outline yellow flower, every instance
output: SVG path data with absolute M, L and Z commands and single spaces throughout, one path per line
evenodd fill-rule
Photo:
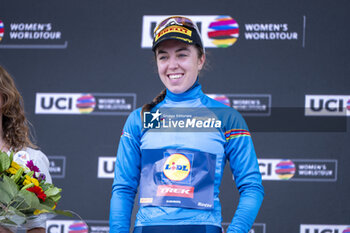
M 28 184 L 33 183 L 34 185 L 39 187 L 39 181 L 35 178 L 33 178 L 27 175 L 25 175 L 25 180 L 23 181 L 23 185 L 27 185 Z
M 11 163 L 11 167 L 15 168 L 17 171 L 20 167 L 20 165 L 13 161 Z
M 35 178 L 30 178 L 31 182 L 34 183 L 35 186 L 39 186 L 39 181 Z
M 7 172 L 8 172 L 14 175 L 17 173 L 17 169 L 16 169 L 12 167 L 11 166 L 8 170 L 7 168 Z
M 33 214 L 36 215 L 38 215 L 42 213 L 48 213 L 49 211 L 44 209 L 42 210 L 36 209 Z
M 25 179 L 23 183 L 24 186 L 28 184 L 32 183 L 31 178 L 30 176 L 26 175 L 25 174 Z
M 31 182 L 26 179 L 23 181 L 23 185 L 25 186 L 31 183 Z
M 33 214 L 36 215 L 38 215 L 42 212 L 38 209 L 36 209 Z

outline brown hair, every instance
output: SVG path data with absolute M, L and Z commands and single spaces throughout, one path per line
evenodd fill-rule
M 164 90 L 160 92 L 160 94 L 155 97 L 152 101 L 151 103 L 145 104 L 143 106 L 141 112 L 141 118 L 146 110 L 147 112 L 151 111 L 153 107 L 154 107 L 159 103 L 164 100 L 164 99 L 166 95 L 166 89 L 164 89 Z M 204 52 L 203 48 L 196 44 L 195 46 L 197 50 L 198 54 L 198 58 L 200 59 L 204 54 Z M 154 51 L 154 52 L 156 58 L 156 52 L 157 48 L 156 47 Z
M 26 118 L 25 115 L 23 103 L 23 99 L 16 87 L 14 81 L 8 72 L 4 68 L 0 66 L 0 93 L 2 100 L 2 106 L 0 106 L 0 111 L 2 118 L 2 125 L 3 135 L 1 135 L 7 144 L 12 150 L 16 152 L 21 149 L 28 146 L 36 148 L 30 139 L 29 123 Z

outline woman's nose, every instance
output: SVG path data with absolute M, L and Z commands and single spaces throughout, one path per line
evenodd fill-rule
M 170 58 L 169 61 L 169 67 L 170 69 L 174 69 L 178 68 L 178 62 L 176 58 Z

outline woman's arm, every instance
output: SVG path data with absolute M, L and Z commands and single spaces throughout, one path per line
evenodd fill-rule
M 259 211 L 264 195 L 264 189 L 262 185 L 262 180 L 256 155 L 250 133 L 246 125 L 244 120 L 240 115 L 236 115 L 229 129 L 225 134 L 227 142 L 226 143 L 225 150 L 226 156 L 229 161 L 231 170 L 233 174 L 237 188 L 240 194 L 239 204 L 238 205 L 231 223 L 226 233 L 247 233 L 251 228 Z
M 121 136 L 118 149 L 115 166 L 115 174 L 112 189 L 112 196 L 110 206 L 110 232 L 129 233 L 130 221 L 135 197 L 139 183 L 141 164 L 141 157 L 139 136 L 140 134 L 140 119 L 134 111 L 129 117 L 124 127 L 122 136 Z

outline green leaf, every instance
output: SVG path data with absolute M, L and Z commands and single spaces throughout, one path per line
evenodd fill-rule
M 68 211 L 60 210 L 54 210 L 54 213 L 58 215 L 61 215 L 69 217 L 74 217 L 72 213 Z
M 17 215 L 22 217 L 26 217 L 26 215 L 22 213 L 22 212 L 18 210 L 13 207 L 8 208 L 15 213 Z
M 9 156 L 5 153 L 4 152 L 0 152 L 0 173 L 4 172 L 6 170 L 10 167 L 11 163 Z
M 53 187 L 49 188 L 49 189 L 45 191 L 45 193 L 47 197 L 54 196 L 58 194 L 63 190 L 61 189 L 56 187 Z
M 39 200 L 35 194 L 26 190 L 22 190 L 18 193 L 18 197 L 19 196 L 23 198 L 25 203 L 31 208 L 38 209 L 38 208 L 40 205 L 40 204 Z
M 12 150 L 9 157 L 10 159 L 10 163 L 12 163 L 13 159 L 14 153 Z
M 0 181 L 0 201 L 4 203 L 9 203 L 14 197 L 18 192 L 18 189 L 16 183 L 10 178 L 6 176 L 4 176 L 2 181 Z
M 50 196 L 49 198 L 56 203 L 61 199 L 61 195 L 59 194 L 58 194 L 54 196 Z
M 24 211 L 23 210 L 31 209 L 30 208 L 30 207 L 28 203 L 27 204 L 25 200 L 22 196 L 16 195 L 13 201 L 16 202 L 11 206 L 14 206 L 16 209 Z
M 26 217 L 21 213 L 12 207 L 9 208 L 11 212 L 16 213 L 13 215 L 8 215 L 7 218 L 11 221 L 17 224 L 18 225 L 22 224 L 26 221 Z
M 51 185 L 53 184 L 47 183 L 45 183 L 39 186 L 43 187 L 42 188 L 44 192 L 50 188 L 55 186 Z
M 54 213 L 54 209 L 53 211 L 51 207 L 50 209 L 50 207 L 43 204 L 40 204 L 38 208 L 36 209 L 42 210 L 46 210 L 50 212 L 50 213 Z
M 50 198 L 46 198 L 45 202 L 41 203 L 41 204 L 46 206 L 51 209 L 55 206 L 55 202 L 51 199 Z
M 0 219 L 0 226 L 2 224 L 9 225 L 13 225 L 15 228 L 17 226 L 16 223 L 13 222 L 6 218 L 2 219 Z

